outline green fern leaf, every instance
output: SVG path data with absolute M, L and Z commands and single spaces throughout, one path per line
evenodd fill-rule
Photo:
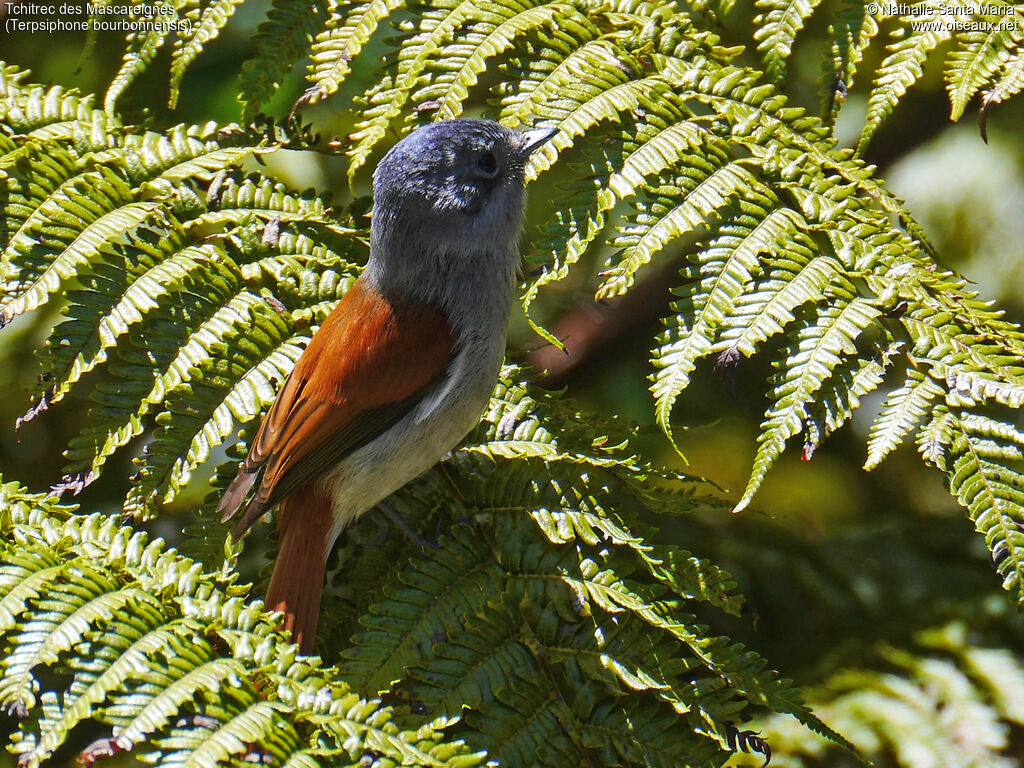
M 765 277 L 736 301 L 736 310 L 724 319 L 721 337 L 711 350 L 722 353 L 724 363 L 738 355 L 752 356 L 760 343 L 782 332 L 795 317 L 794 310 L 803 305 L 818 300 L 829 284 L 841 274 L 840 264 L 829 256 L 814 256 L 813 243 L 800 235 L 784 243 L 784 249 Z
M 853 413 L 861 404 L 861 400 L 880 386 L 893 357 L 902 345 L 886 335 L 886 346 L 880 348 L 874 356 L 857 360 L 852 363 L 838 366 L 816 397 L 806 420 L 806 434 L 801 457 L 808 462 L 826 437 L 836 431 L 853 417 Z
M 715 238 L 696 255 L 700 268 L 695 279 L 684 287 L 672 308 L 674 313 L 665 319 L 666 329 L 659 337 L 651 359 L 656 372 L 651 390 L 655 397 L 656 416 L 661 427 L 669 431 L 671 412 L 678 397 L 688 385 L 697 360 L 710 353 L 717 330 L 727 316 L 732 315 L 737 300 L 746 293 L 748 284 L 760 270 L 761 258 L 779 253 L 780 243 L 793 225 L 792 214 L 783 208 L 769 212 L 771 201 L 766 197 L 759 200 L 749 199 L 743 202 L 750 212 L 733 218 L 719 226 Z
M 252 41 L 255 53 L 243 63 L 240 71 L 238 100 L 243 106 L 243 119 L 252 120 L 262 104 L 268 101 L 282 83 L 294 63 L 307 52 L 317 36 L 317 31 L 324 28 L 325 23 L 329 25 L 327 2 L 323 0 L 273 0 L 272 7 L 268 12 L 266 21 L 261 23 Z M 315 62 L 318 54 L 315 48 L 310 54 Z
M 9 245 L 5 253 L 8 260 L 30 265 L 9 288 L 0 305 L 0 315 L 4 324 L 22 313 L 38 308 L 61 286 L 62 282 L 87 266 L 105 244 L 119 241 L 156 214 L 158 206 L 155 202 L 137 202 L 125 177 L 106 166 L 77 177 L 64 184 L 44 202 Z
M 600 31 L 585 15 L 574 18 L 570 33 L 562 31 L 559 27 L 535 29 L 534 34 L 522 41 L 524 52 L 520 55 L 513 53 L 502 65 L 502 69 L 508 80 L 500 92 L 500 119 L 513 125 L 523 125 L 534 119 L 535 104 L 552 99 L 552 95 L 561 91 L 564 96 L 569 91 L 556 85 L 566 81 L 566 71 L 573 67 L 572 59 L 582 54 L 582 50 L 600 36 Z
M 868 445 L 868 455 L 864 467 L 868 470 L 875 468 L 886 456 L 900 444 L 905 436 L 911 432 L 929 410 L 931 403 L 943 394 L 943 389 L 924 373 L 914 368 L 908 368 L 905 382 L 902 387 L 891 391 L 882 405 L 881 412 L 872 425 Z
M 1012 728 L 1018 721 L 1015 696 L 1024 678 L 1020 654 L 993 646 L 1002 642 L 983 616 L 970 621 L 970 631 L 962 620 L 918 632 L 912 642 L 901 641 L 898 646 L 880 642 L 867 663 L 859 667 L 847 667 L 832 673 L 809 694 L 817 710 L 852 735 L 865 756 L 875 762 L 889 754 L 900 766 L 922 761 L 939 764 L 952 758 L 966 764 L 1009 767 L 1013 762 Z M 842 759 L 834 747 L 776 716 L 754 725 L 776 749 L 800 767 Z
M 127 42 L 121 66 L 110 84 L 104 97 L 104 111 L 111 116 L 116 113 L 117 102 L 133 81 L 147 69 L 166 40 L 167 32 L 158 29 L 148 31 L 130 32 L 126 37 Z
M 114 269 L 104 270 L 97 264 L 87 282 L 88 291 L 70 293 L 72 319 L 55 327 L 48 342 L 52 350 L 47 380 L 51 382 L 47 399 L 52 404 L 60 401 L 81 377 L 106 361 L 109 350 L 117 346 L 121 337 L 142 321 L 148 312 L 159 307 L 161 299 L 166 300 L 174 294 L 189 272 L 198 269 L 203 260 L 216 255 L 212 249 L 178 252 L 180 244 L 169 238 L 159 241 L 160 232 L 150 240 L 159 243 L 147 252 L 141 247 L 146 241 L 141 237 L 136 239 L 131 254 L 135 258 L 130 261 L 122 255 Z M 101 254 L 101 259 L 112 266 L 116 257 Z M 107 304 L 112 293 L 117 302 Z M 103 303 L 89 301 L 95 297 Z
M 756 0 L 755 7 L 762 13 L 754 18 L 756 29 L 754 37 L 758 43 L 757 50 L 761 52 L 767 75 L 777 81 L 784 79 L 786 62 L 789 57 L 796 38 L 808 18 L 812 15 L 821 0 Z
M 302 350 L 300 343 L 309 337 L 290 334 L 291 323 L 261 303 L 253 305 L 252 323 L 245 333 L 220 339 L 218 346 L 211 349 L 214 357 L 201 363 L 199 376 L 194 375 L 168 392 L 165 410 L 156 418 L 162 428 L 157 431 L 138 476 L 136 485 L 129 493 L 123 509 L 137 516 L 149 517 L 158 505 L 169 502 L 188 480 L 193 470 L 209 458 L 211 450 L 231 434 L 235 420 L 244 423 L 252 420 L 274 400 L 277 385 L 284 381 Z
M 1020 576 L 1024 571 L 1024 477 L 1018 469 L 1024 457 L 1024 434 L 1009 424 L 985 416 L 966 414 L 958 417 L 954 415 L 951 423 L 952 439 L 948 451 L 951 462 L 950 489 L 968 510 L 978 532 L 982 534 L 1003 581 L 1003 588 L 1012 593 L 1018 605 L 1024 603 L 1024 585 Z
M 877 69 L 872 89 L 868 101 L 868 109 L 857 150 L 857 155 L 862 155 L 871 139 L 884 121 L 891 115 L 900 99 L 923 74 L 923 66 L 930 52 L 950 38 L 950 32 L 944 26 L 938 29 L 914 30 L 909 27 L 912 22 L 923 21 L 927 17 L 899 17 L 900 29 L 907 30 L 903 38 L 895 41 L 885 48 L 889 53 Z
M 946 65 L 946 78 L 951 104 L 951 120 L 958 120 L 962 115 L 970 99 L 986 85 L 1010 56 L 1010 52 L 1024 42 L 1024 16 L 1019 11 L 1013 16 L 982 16 L 983 20 L 992 24 L 988 32 L 972 31 L 963 33 L 960 47 L 949 54 Z
M 367 160 L 374 147 L 385 135 L 394 120 L 399 116 L 414 90 L 431 57 L 437 55 L 451 34 L 461 26 L 494 13 L 504 15 L 509 12 L 498 4 L 484 8 L 469 0 L 442 0 L 421 17 L 415 34 L 405 36 L 398 54 L 397 65 L 393 75 L 382 80 L 367 93 L 368 108 L 350 138 L 351 144 L 348 154 L 350 159 L 349 173 L 350 179 Z
M 43 586 L 54 579 L 59 570 L 59 565 L 55 559 L 39 553 L 33 552 L 4 561 L 0 568 L 0 583 L 3 587 L 3 593 L 0 597 L 0 628 L 7 632 L 17 625 L 17 617 L 26 608 L 28 601 L 38 597 Z
M 104 141 L 109 141 L 107 133 L 119 127 L 118 119 L 94 108 L 92 95 L 79 95 L 77 91 L 55 86 L 47 89 L 40 86 L 25 86 L 7 98 L 2 106 L 3 121 L 16 131 L 32 138 L 43 140 L 54 139 L 80 139 L 98 134 Z
M 1024 89 L 1024 47 L 1018 46 L 1011 59 L 1005 65 L 1002 73 L 989 90 L 983 92 L 979 112 L 979 125 L 982 138 L 987 141 L 986 120 L 988 111 L 995 105 L 1003 102 Z
M 828 306 L 821 310 L 817 317 L 803 326 L 798 334 L 799 341 L 784 350 L 776 385 L 771 395 L 773 404 L 766 412 L 758 440 L 758 447 L 750 479 L 734 511 L 740 511 L 749 504 L 768 470 L 783 451 L 788 440 L 804 429 L 808 405 L 844 358 L 856 354 L 855 341 L 880 313 L 871 301 L 846 294 L 834 294 Z
M 12 143 L 1 148 L 4 153 L 0 159 L 0 171 L 5 197 L 2 206 L 2 222 L 0 226 L 0 245 L 3 249 L 4 272 L 0 293 L 5 296 L 17 289 L 17 277 L 23 268 L 19 262 L 12 260 L 12 254 L 8 253 L 11 242 L 25 231 L 34 214 L 45 200 L 49 199 L 61 185 L 77 174 L 77 159 L 70 153 L 54 146 L 50 152 L 33 156 L 31 175 L 19 169 L 16 160 L 21 153 L 19 144 Z
M 855 0 L 845 0 L 829 30 L 831 38 L 831 53 L 826 59 L 822 79 L 824 114 L 828 123 L 833 123 L 848 91 L 853 87 L 857 68 L 867 48 L 880 31 L 880 23 L 888 17 L 883 4 L 876 5 L 873 13 L 868 10 L 869 6 Z
M 151 734 L 159 732 L 171 723 L 173 717 L 196 698 L 201 691 L 215 691 L 229 684 L 238 686 L 244 675 L 244 666 L 236 659 L 211 659 L 189 669 L 179 661 L 172 660 L 171 664 L 182 674 L 154 695 L 140 707 L 136 706 L 137 712 L 115 730 L 115 742 L 120 749 L 127 751 L 145 743 Z
M 256 315 L 264 309 L 267 300 L 238 285 L 234 271 L 223 272 L 214 280 L 209 272 L 202 274 L 209 279 L 202 293 L 177 294 L 182 304 L 187 296 L 195 297 L 189 303 L 194 327 L 189 328 L 177 311 L 177 305 L 168 307 L 166 312 L 158 311 L 146 333 L 121 352 L 125 364 L 112 366 L 112 372 L 118 377 L 115 384 L 99 386 L 93 396 L 101 405 L 92 411 L 94 422 L 72 441 L 67 451 L 69 480 L 78 479 L 87 483 L 93 481 L 111 454 L 144 432 L 150 414 L 157 411 L 169 393 L 191 379 L 200 363 L 211 356 L 218 345 L 247 333 Z M 326 279 L 313 296 L 332 295 L 346 282 Z M 282 282 L 276 284 L 278 293 L 287 286 L 293 272 L 294 265 L 283 270 Z M 258 263 L 258 269 L 273 273 L 281 266 L 270 260 Z M 308 296 L 297 303 L 310 301 Z
M 202 10 L 198 17 L 191 21 L 187 34 L 180 33 L 175 43 L 171 63 L 171 72 L 169 104 L 172 110 L 176 107 L 180 92 L 180 87 L 186 71 L 207 44 L 217 37 L 243 0 L 211 0 Z
M 431 84 L 416 91 L 412 98 L 413 103 L 437 105 L 436 110 L 432 110 L 434 119 L 451 119 L 461 114 L 471 88 L 476 85 L 480 74 L 486 71 L 488 62 L 516 45 L 517 40 L 536 30 L 556 25 L 564 32 L 589 31 L 590 22 L 569 2 L 549 2 L 539 5 L 517 1 L 501 3 L 502 15 L 495 13 L 473 25 L 471 31 L 460 36 L 458 44 L 446 46 L 438 53 L 438 65 L 428 65 L 428 69 L 438 69 L 438 74 L 431 78 Z
M 3 678 L 0 682 L 0 704 L 11 711 L 24 713 L 35 706 L 38 684 L 31 674 L 39 665 L 52 665 L 84 639 L 88 631 L 102 620 L 111 618 L 117 611 L 134 610 L 136 602 L 148 599 L 140 590 L 121 590 L 119 584 L 109 576 L 84 565 L 62 575 L 72 576 L 69 582 L 51 587 L 37 601 L 36 605 L 47 613 L 34 621 L 28 622 L 15 637 L 13 650 L 3 662 Z
M 660 186 L 650 188 L 652 200 L 639 205 L 636 217 L 629 223 L 619 227 L 619 234 L 611 243 L 623 249 L 613 259 L 611 268 L 605 271 L 605 279 L 597 291 L 598 298 L 607 298 L 622 294 L 631 286 L 639 269 L 646 264 L 673 239 L 695 230 L 728 206 L 746 190 L 757 187 L 757 178 L 738 162 L 729 162 L 724 151 L 709 141 L 699 154 L 690 157 L 687 170 Z
M 302 98 L 312 103 L 335 93 L 350 70 L 350 63 L 369 41 L 383 21 L 402 5 L 401 0 L 364 0 L 337 5 L 329 9 L 329 16 L 322 30 L 317 34 L 310 51 L 311 62 L 307 76 L 311 84 Z
M 21 68 L 16 65 L 7 64 L 6 62 L 0 62 L 0 99 L 8 100 L 21 95 L 27 87 L 21 81 L 26 79 L 30 72 Z
M 72 728 L 79 723 L 90 718 L 93 708 L 104 700 L 111 691 L 120 691 L 136 670 L 148 668 L 148 660 L 168 653 L 168 648 L 197 640 L 197 626 L 189 621 L 178 620 L 166 625 L 162 623 L 165 618 L 150 599 L 132 605 L 133 622 L 122 624 L 122 634 L 116 641 L 116 657 L 111 654 L 97 655 L 93 664 L 83 665 L 78 670 L 78 686 L 56 711 L 47 712 L 45 706 L 43 715 L 40 719 L 38 741 L 29 737 L 17 745 L 18 761 L 30 766 L 37 766 L 50 757 L 56 749 L 68 736 Z
M 0 602 L 11 621 L 0 626 L 5 644 L 16 635 L 27 639 L 24 653 L 0 662 L 0 684 L 7 692 L 33 670 L 25 664 L 33 647 L 44 649 L 39 657 L 57 674 L 33 679 L 29 687 L 39 695 L 21 699 L 26 710 L 12 748 L 25 765 L 40 765 L 84 719 L 115 724 L 111 740 L 115 749 L 140 750 L 139 759 L 164 765 L 201 765 L 266 756 L 279 765 L 328 766 L 340 759 L 354 763 L 368 750 L 397 763 L 458 767 L 477 765 L 484 759 L 441 733 L 454 719 L 435 719 L 403 732 L 392 722 L 390 710 L 359 698 L 338 680 L 334 670 L 295 656 L 295 649 L 278 634 L 258 602 L 247 606 L 241 599 L 248 589 L 233 584 L 234 576 L 205 574 L 196 564 L 123 525 L 119 517 L 70 515 L 72 511 L 9 483 L 0 487 L 5 514 L 3 543 L 0 547 Z

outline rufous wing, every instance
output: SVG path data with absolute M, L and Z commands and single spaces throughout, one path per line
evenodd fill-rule
M 236 538 L 246 531 L 258 516 L 336 465 L 348 454 L 382 434 L 415 406 L 432 383 L 442 377 L 455 353 L 455 338 L 443 311 L 429 304 L 381 294 L 362 276 L 341 300 L 303 352 L 267 414 L 238 473 L 219 504 L 225 520 L 233 516 L 255 486 L 255 490 L 234 532 Z

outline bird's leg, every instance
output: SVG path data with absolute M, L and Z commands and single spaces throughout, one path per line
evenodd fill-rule
M 468 502 L 446 465 L 446 461 L 438 462 L 437 468 L 443 478 L 448 484 L 459 499 L 464 503 Z
M 413 530 L 396 510 L 385 502 L 381 501 L 377 506 L 400 531 L 411 541 L 418 546 L 425 548 L 439 549 L 440 545 L 436 542 L 429 542 Z

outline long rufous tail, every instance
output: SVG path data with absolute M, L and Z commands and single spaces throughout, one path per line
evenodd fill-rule
M 329 544 L 328 539 L 332 525 L 332 512 L 329 498 L 311 483 L 292 494 L 281 503 L 278 513 L 279 549 L 265 602 L 267 609 L 282 611 L 286 614 L 281 628 L 290 630 L 303 655 L 312 653 L 314 643 Z

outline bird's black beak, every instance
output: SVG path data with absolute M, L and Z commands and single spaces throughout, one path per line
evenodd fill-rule
M 558 128 L 554 127 L 540 128 L 528 130 L 521 133 L 520 157 L 525 160 L 528 157 L 538 148 L 552 137 L 558 132 Z

